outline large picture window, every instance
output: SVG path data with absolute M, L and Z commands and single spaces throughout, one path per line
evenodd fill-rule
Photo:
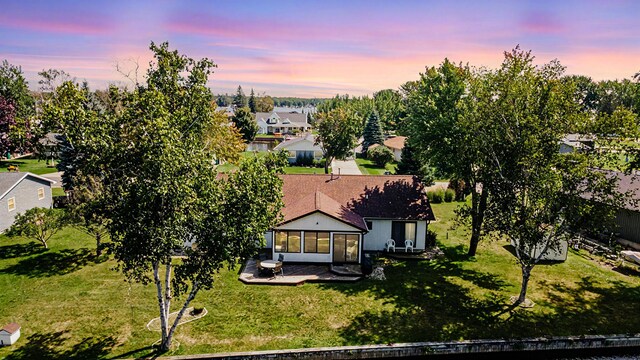
M 304 253 L 322 253 L 326 254 L 330 253 L 330 236 L 329 232 L 309 232 L 305 231 L 304 236 Z
M 275 238 L 275 245 L 274 243 L 275 252 L 286 253 L 301 253 L 301 231 L 277 231 Z

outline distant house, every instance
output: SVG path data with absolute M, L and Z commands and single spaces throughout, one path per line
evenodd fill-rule
M 283 183 L 283 221 L 265 234 L 266 244 L 274 259 L 283 253 L 285 262 L 326 263 L 338 264 L 362 262 L 364 252 L 376 252 L 385 250 L 389 239 L 393 239 L 399 252 L 404 248 L 405 240 L 412 240 L 415 250 L 425 249 L 428 223 L 435 219 L 422 183 L 412 176 L 315 175 L 282 175 Z
M 559 144 L 559 152 L 562 153 L 581 152 L 590 150 L 594 148 L 594 139 L 591 135 L 573 134 L 568 134 L 562 138 Z
M 274 112 L 269 113 L 267 112 L 260 112 L 256 113 L 255 118 L 259 128 L 258 133 L 261 134 L 291 134 L 299 132 L 306 132 L 310 130 L 311 126 L 307 121 L 307 113 L 288 112 Z
M 285 141 L 279 144 L 273 149 L 274 151 L 285 150 L 289 153 L 288 159 L 290 164 L 299 163 L 304 163 L 310 160 L 320 160 L 323 155 L 322 149 L 319 145 L 315 145 L 315 137 L 309 133 L 302 136 L 293 138 Z
M 42 207 L 49 208 L 53 206 L 52 197 L 51 186 L 55 181 L 27 172 L 7 172 L 5 173 L 0 173 L 0 233 L 6 231 L 13 223 L 15 218 L 18 214 L 35 207 Z
M 20 336 L 20 332 L 21 328 L 19 324 L 15 323 L 9 323 L 0 330 L 0 346 L 7 346 L 12 345 L 18 340 Z
M 395 162 L 396 161 L 401 161 L 401 155 L 406 139 L 406 137 L 402 136 L 391 136 L 384 141 L 384 145 L 390 149 L 391 149 L 394 155 Z
M 61 143 L 65 140 L 64 135 L 58 133 L 48 132 L 43 138 L 39 139 L 39 152 L 43 155 L 45 159 L 50 160 L 53 165 L 53 159 L 58 159 L 60 156 L 60 147 Z

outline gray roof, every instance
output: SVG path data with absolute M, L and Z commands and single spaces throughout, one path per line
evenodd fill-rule
M 283 149 L 289 146 L 294 144 L 305 140 L 309 141 L 313 144 L 315 144 L 315 137 L 310 133 L 309 133 L 302 137 L 297 137 L 284 141 L 276 146 L 273 150 L 278 150 Z
M 624 205 L 624 208 L 634 211 L 640 211 L 640 174 L 633 173 L 629 174 L 623 173 L 624 172 L 611 171 L 619 180 L 617 184 L 618 190 L 621 193 L 629 193 L 631 196 L 630 202 Z
M 59 144 L 63 140 L 64 136 L 62 134 L 50 132 L 46 134 L 40 140 L 39 138 L 39 143 L 46 146 L 51 145 L 55 146 Z
M 281 127 L 307 127 L 311 126 L 307 123 L 307 116 L 305 113 L 285 112 L 275 112 L 280 120 L 278 124 L 272 124 Z M 261 120 L 267 121 L 271 117 L 274 112 L 257 112 L 255 116 L 256 121 Z M 283 124 L 282 121 L 288 119 L 292 124 Z
M 7 193 L 25 178 L 29 176 L 52 183 L 53 184 L 57 182 L 31 173 L 25 172 L 4 172 L 0 174 L 0 199 L 4 197 Z

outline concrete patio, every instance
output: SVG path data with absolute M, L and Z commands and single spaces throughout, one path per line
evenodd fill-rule
M 336 272 L 346 273 L 339 268 L 333 273 L 329 265 L 291 264 L 283 264 L 283 275 L 271 276 L 260 275 L 256 260 L 250 258 L 244 266 L 239 276 L 239 280 L 246 284 L 277 285 L 300 285 L 306 282 L 354 282 L 359 280 L 364 276 L 349 271 L 347 275 L 339 275 Z

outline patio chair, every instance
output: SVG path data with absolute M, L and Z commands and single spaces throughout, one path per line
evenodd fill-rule
M 275 269 L 274 270 L 274 277 L 276 273 L 280 272 L 281 276 L 284 276 L 283 269 L 284 254 L 279 254 L 278 259 L 278 264 L 277 264 Z
M 414 247 L 413 240 L 408 239 L 406 240 L 405 241 L 405 252 L 409 252 L 410 249 L 412 253 L 414 249 Z
M 261 264 L 261 260 L 258 260 L 256 264 L 258 269 L 258 274 L 261 275 L 266 276 L 271 275 L 271 269 L 264 268 Z
M 283 262 L 284 260 L 284 256 L 283 254 L 279 254 L 278 258 L 278 262 Z
M 389 252 L 393 249 L 394 253 L 395 251 L 395 241 L 392 239 L 388 239 L 385 245 L 386 250 Z

